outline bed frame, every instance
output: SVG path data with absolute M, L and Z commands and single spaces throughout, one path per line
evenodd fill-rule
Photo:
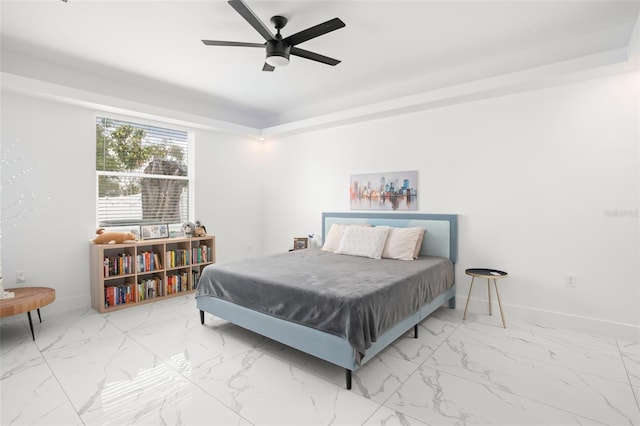
M 351 390 L 352 373 L 413 327 L 415 337 L 418 338 L 418 324 L 447 301 L 450 309 L 455 309 L 455 298 L 456 288 L 455 283 L 452 287 L 408 317 L 383 333 L 367 350 L 360 364 L 355 361 L 354 349 L 344 338 L 302 325 L 277 318 L 216 298 L 203 296 L 197 298 L 197 307 L 200 311 L 200 320 L 204 325 L 204 313 L 208 312 L 227 321 L 309 354 L 345 368 L 346 387 Z M 398 227 L 424 227 L 426 231 L 421 254 L 448 258 L 455 264 L 457 260 L 457 244 L 458 240 L 457 215 L 438 214 L 368 213 L 322 213 L 322 228 L 323 242 L 332 223 L 349 224 L 368 224 L 376 226 L 384 225 Z

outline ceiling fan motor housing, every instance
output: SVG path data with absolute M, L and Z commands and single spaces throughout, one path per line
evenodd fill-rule
M 288 63 L 289 58 L 291 46 L 282 40 L 278 39 L 271 39 L 266 42 L 266 57 L 267 59 L 274 56 L 285 58 Z

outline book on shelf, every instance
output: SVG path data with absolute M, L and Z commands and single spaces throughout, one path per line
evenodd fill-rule
M 210 261 L 211 257 L 211 247 L 204 245 L 200 245 L 202 246 L 192 248 L 192 264 L 206 263 Z
M 162 269 L 162 265 L 159 254 L 154 252 L 153 255 L 155 269 Z
M 137 255 L 137 263 L 139 272 L 149 272 L 163 268 L 160 260 L 159 254 L 154 252 L 145 251 Z
M 167 266 L 169 268 L 173 268 L 178 267 L 185 266 L 189 265 L 188 251 L 184 249 L 177 249 L 175 250 L 170 250 L 166 252 Z
M 121 275 L 129 274 L 133 273 L 133 265 L 132 256 L 126 253 L 122 253 L 116 256 L 105 256 L 103 262 L 104 277 L 109 277 Z
M 169 275 L 166 277 L 167 283 L 167 294 L 173 294 L 189 290 L 188 274 L 186 271 L 179 274 Z
M 193 270 L 192 273 L 192 288 L 193 290 L 197 289 L 198 283 L 201 275 L 199 270 Z
M 139 280 L 137 287 L 137 301 L 141 301 L 150 299 L 154 298 L 158 296 L 162 296 L 162 280 L 158 277 L 154 277 L 152 278 Z
M 125 284 L 121 285 L 106 286 L 104 289 L 105 293 L 105 307 L 111 307 L 123 304 L 131 303 L 135 301 L 135 293 L 134 284 Z

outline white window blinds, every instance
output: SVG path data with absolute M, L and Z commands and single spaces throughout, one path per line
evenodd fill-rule
M 100 227 L 126 226 L 150 223 L 182 223 L 189 219 L 189 197 L 191 181 L 188 167 L 189 143 L 189 134 L 185 131 L 169 129 L 104 117 L 96 117 L 96 128 L 97 222 Z

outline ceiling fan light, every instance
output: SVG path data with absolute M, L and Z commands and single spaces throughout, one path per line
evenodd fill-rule
M 276 38 L 266 41 L 266 58 L 265 62 L 269 65 L 273 67 L 279 67 L 288 65 L 290 52 L 291 47 L 287 44 L 281 39 Z
M 280 67 L 285 66 L 289 64 L 289 60 L 287 57 L 283 56 L 275 55 L 273 55 L 266 58 L 266 63 L 271 66 L 276 67 Z

